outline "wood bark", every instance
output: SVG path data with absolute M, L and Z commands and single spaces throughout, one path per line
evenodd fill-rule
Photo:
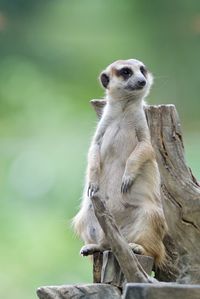
M 158 106 L 145 106 L 145 112 L 151 135 L 152 144 L 155 150 L 158 164 L 161 176 L 161 192 L 164 210 L 169 229 L 169 234 L 165 239 L 165 243 L 169 257 L 169 263 L 165 269 L 156 272 L 158 278 L 168 281 L 175 280 L 182 283 L 200 283 L 200 193 L 200 187 L 197 181 L 192 174 L 191 170 L 187 166 L 185 161 L 183 140 L 179 118 L 174 105 L 160 105 Z M 98 117 L 101 117 L 103 107 L 106 103 L 105 100 L 93 100 L 91 102 L 97 113 Z

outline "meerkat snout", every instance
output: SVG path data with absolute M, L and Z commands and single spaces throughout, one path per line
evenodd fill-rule
M 138 87 L 138 88 L 142 88 L 146 85 L 146 81 L 144 79 L 140 79 L 140 81 L 139 79 L 137 83 Z

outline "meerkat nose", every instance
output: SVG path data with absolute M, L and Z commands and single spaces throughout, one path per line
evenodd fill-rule
M 144 87 L 146 85 L 146 81 L 144 80 L 138 80 L 137 84 L 139 85 L 137 86 Z

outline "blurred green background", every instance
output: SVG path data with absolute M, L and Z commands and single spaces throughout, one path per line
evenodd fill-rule
M 175 103 L 180 116 L 184 135 L 187 160 L 197 178 L 200 177 L 199 139 L 200 122 L 199 118 L 200 104 L 199 90 L 200 84 L 199 68 L 200 42 L 200 1 L 189 0 L 150 1 L 140 0 L 136 1 L 104 0 L 72 0 L 43 1 L 35 0 L 0 0 L 0 191 L 1 195 L 0 204 L 0 299 L 29 299 L 36 298 L 35 291 L 38 286 L 44 285 L 61 284 L 91 281 L 91 263 L 79 256 L 80 242 L 74 235 L 69 222 L 78 209 L 83 186 L 87 151 L 96 123 L 96 116 L 89 104 L 90 99 L 103 97 L 103 92 L 98 83 L 97 78 L 101 70 L 114 60 L 119 59 L 137 58 L 145 62 L 155 76 L 155 84 L 148 101 L 152 104 Z

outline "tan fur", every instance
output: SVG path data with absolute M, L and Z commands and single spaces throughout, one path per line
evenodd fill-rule
M 107 103 L 104 109 L 102 117 L 98 125 L 89 150 L 86 183 L 81 209 L 73 221 L 76 233 L 84 240 L 86 245 L 82 248 L 81 252 L 84 256 L 99 250 L 109 249 L 103 232 L 96 219 L 90 199 L 90 196 L 99 190 L 99 192 L 113 216 L 120 230 L 128 242 L 143 254 L 153 256 L 157 265 L 161 266 L 165 260 L 165 249 L 162 241 L 166 231 L 166 226 L 160 196 L 160 177 L 154 151 L 151 144 L 150 135 L 144 112 L 144 98 L 148 93 L 153 81 L 153 77 L 145 68 L 145 72 L 141 70 L 141 66 L 144 67 L 143 63 L 137 60 L 131 59 L 125 61 L 121 60 L 109 65 L 105 71 L 101 74 L 101 78 L 106 75 L 109 80 L 108 84 L 103 83 L 106 88 L 106 97 Z M 126 74 L 121 75 L 121 70 L 127 67 L 132 70 L 127 79 Z M 146 85 L 138 90 L 138 81 L 145 81 Z

